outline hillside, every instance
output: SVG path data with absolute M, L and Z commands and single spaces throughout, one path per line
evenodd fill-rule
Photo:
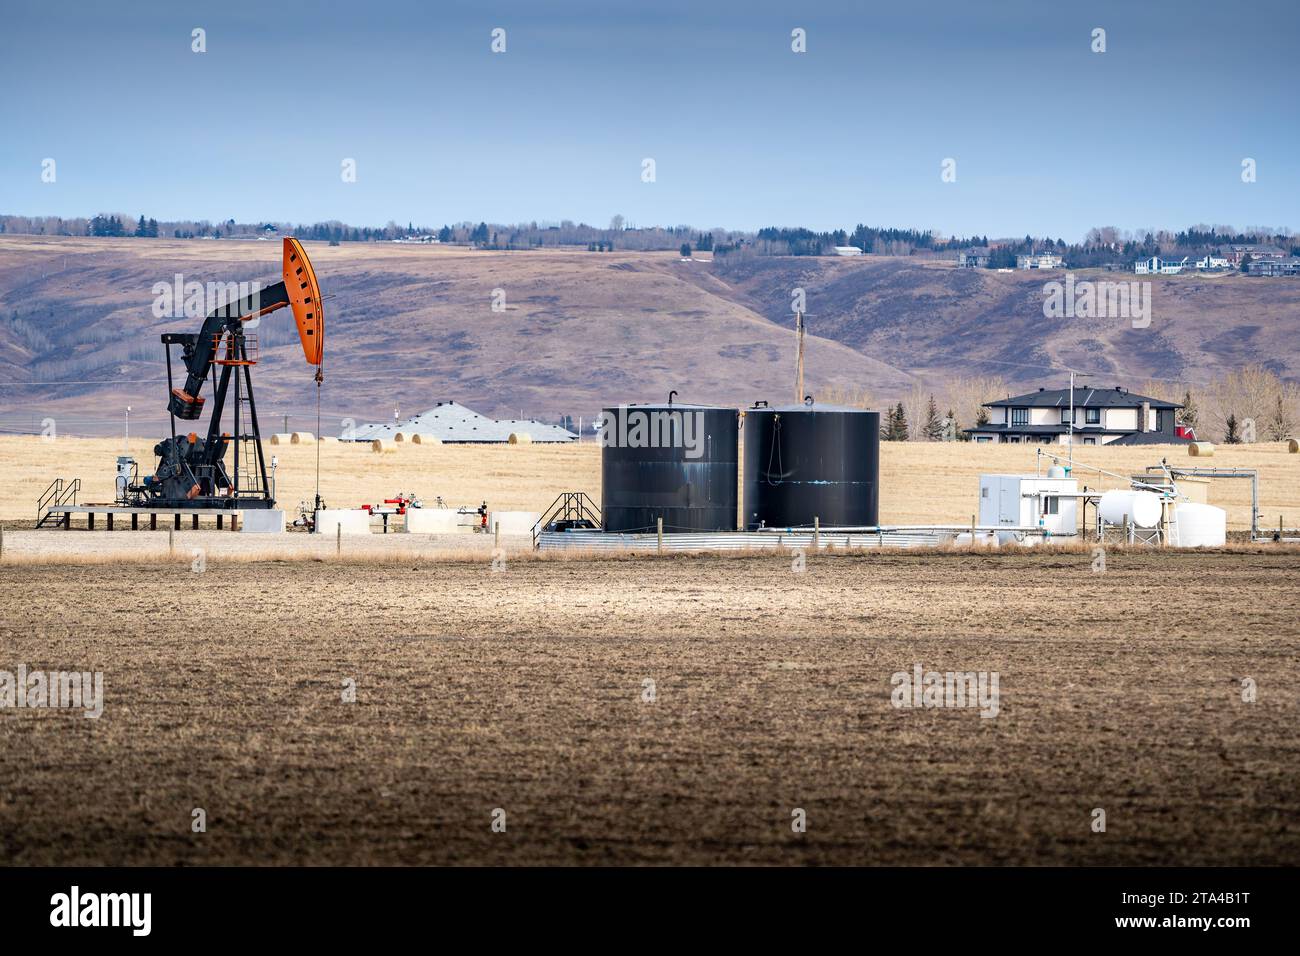
M 1060 372 L 1040 367 L 1065 364 L 1102 373 L 1096 381 L 1139 384 L 1151 377 L 1203 381 L 1240 362 L 1259 362 L 1290 378 L 1300 377 L 1300 281 L 1236 277 L 1155 277 L 1151 327 L 1133 330 L 1126 320 L 1045 319 L 1041 287 L 1060 273 L 962 272 L 945 263 L 900 259 L 766 258 L 727 263 L 682 262 L 672 253 L 488 252 L 457 247 L 310 243 L 308 247 L 328 297 L 323 431 L 336 431 L 343 418 L 386 419 L 397 405 L 406 414 L 450 398 L 497 417 L 593 416 L 604 403 L 661 399 L 676 388 L 682 401 L 741 403 L 792 398 L 791 289 L 805 288 L 810 316 L 806 391 L 832 386 L 868 390 L 878 401 L 899 397 L 917 384 L 939 391 L 954 375 L 1000 375 L 1014 388 L 1060 380 Z M 67 433 L 117 433 L 127 404 L 140 435 L 165 428 L 165 376 L 159 332 L 197 330 L 198 319 L 154 319 L 152 286 L 158 281 L 276 281 L 279 270 L 279 243 L 0 236 L 0 430 L 37 431 L 48 417 Z M 254 378 L 265 427 L 314 428 L 316 395 L 287 313 L 266 318 L 259 330 L 263 358 Z M 506 311 L 492 311 L 493 289 L 504 290 Z M 1079 278 L 1133 279 L 1099 272 Z
M 682 401 L 743 403 L 792 397 L 793 342 L 789 333 L 728 296 L 730 289 L 700 274 L 708 264 L 680 262 L 675 254 L 559 252 L 487 252 L 455 247 L 310 243 L 308 247 L 327 298 L 323 431 L 336 430 L 341 418 L 386 419 L 397 405 L 407 414 L 447 398 L 499 417 L 575 415 L 591 419 L 604 403 L 663 399 L 676 388 Z M 51 416 L 66 430 L 84 433 L 119 432 L 124 405 L 155 431 L 165 424 L 165 376 L 160 331 L 197 331 L 199 319 L 154 319 L 152 286 L 181 272 L 187 281 L 278 281 L 280 243 L 19 237 L 0 237 L 0 417 L 6 430 L 27 430 Z M 279 428 L 284 413 L 298 429 L 314 426 L 314 389 L 287 312 L 265 318 L 259 331 L 262 359 L 254 377 L 260 414 Z M 816 338 L 808 344 L 809 385 L 871 381 L 892 389 L 908 387 L 910 376 L 839 343 Z M 493 289 L 504 290 L 506 311 L 492 312 Z
M 1043 314 L 1044 283 L 1064 280 L 1064 271 L 1020 271 L 960 270 L 947 263 L 896 258 L 750 258 L 717 265 L 718 277 L 732 289 L 730 296 L 777 322 L 788 312 L 791 288 L 806 290 L 810 330 L 910 373 L 936 388 L 951 374 L 1000 375 L 1014 388 L 1041 385 L 1045 376 L 1059 382 L 1061 373 L 1044 367 L 1065 366 L 1097 373 L 1094 382 L 1138 385 L 1149 378 L 1202 382 L 1244 363 L 1260 363 L 1284 378 L 1300 379 L 1300 280 L 1247 277 L 1237 274 L 1140 277 L 1152 281 L 1150 326 L 1136 330 L 1128 319 L 1047 319 Z M 1134 282 L 1139 276 L 1085 269 L 1074 274 L 1078 280 Z

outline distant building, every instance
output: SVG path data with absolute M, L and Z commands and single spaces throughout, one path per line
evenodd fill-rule
M 990 262 L 991 250 L 987 248 L 974 248 L 957 253 L 957 268 L 987 268 Z
M 1252 244 L 1236 244 L 1220 247 L 1219 254 L 1226 259 L 1231 267 L 1239 267 L 1243 259 L 1248 255 L 1253 259 L 1280 259 L 1285 258 L 1286 254 L 1283 250 L 1275 246 Z
M 1186 271 L 1197 270 L 1206 271 L 1231 268 L 1231 265 L 1227 257 L 1211 253 L 1200 256 L 1189 254 L 1170 253 L 1151 257 L 1147 259 L 1137 261 L 1134 265 L 1134 272 L 1138 274 L 1176 274 Z
M 859 256 L 863 254 L 863 250 L 855 246 L 835 246 L 834 251 L 836 255 L 849 257 L 854 256 Z
M 1181 405 L 1131 393 L 1116 385 L 1112 390 L 1077 386 L 1073 391 L 1073 433 L 1075 442 L 1082 445 L 1121 444 L 1184 444 L 1188 441 L 1178 433 L 1175 418 Z M 1015 443 L 1066 444 L 1070 437 L 1071 389 L 1040 389 L 1036 392 L 987 403 L 990 422 L 963 430 L 977 443 Z
M 1135 263 L 1134 270 L 1136 274 L 1161 274 L 1170 275 L 1180 273 L 1186 269 L 1194 268 L 1189 256 L 1155 256 Z
M 339 435 L 341 441 L 369 441 L 375 439 L 394 440 L 399 431 L 406 439 L 415 434 L 436 438 L 443 443 L 507 443 L 512 433 L 527 433 L 534 443 L 565 443 L 577 441 L 579 436 L 557 425 L 544 424 L 535 420 L 492 420 L 452 401 L 438 403 L 433 407 L 402 422 L 360 425 Z
M 1023 254 L 1016 256 L 1016 268 L 1021 269 L 1049 269 L 1062 268 L 1064 264 L 1064 257 L 1053 253 L 1035 253 L 1027 255 Z
M 1252 259 L 1246 266 L 1246 271 L 1248 275 L 1269 276 L 1300 276 L 1300 257 L 1290 257 L 1288 258 L 1272 258 Z

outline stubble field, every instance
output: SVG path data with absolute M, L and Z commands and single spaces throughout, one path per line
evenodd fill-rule
M 187 563 L 0 567 L 0 666 L 103 671 L 104 715 L 92 721 L 70 711 L 12 710 L 0 714 L 0 854 L 8 863 L 901 864 L 1296 864 L 1300 859 L 1299 553 L 1265 548 L 1243 553 L 1191 554 L 1113 551 L 1099 574 L 1087 552 L 815 555 L 798 575 L 785 555 L 580 561 L 512 559 L 497 573 L 481 560 L 398 564 L 287 562 L 212 565 L 196 575 Z M 890 676 L 919 664 L 926 670 L 998 672 L 1000 712 L 985 719 L 974 709 L 894 709 Z M 194 809 L 206 811 L 207 832 L 192 832 Z M 1257 685 L 1257 701 L 1243 701 L 1244 678 Z M 796 809 L 806 812 L 806 833 L 791 829 Z M 1105 810 L 1106 832 L 1093 832 L 1094 810 Z M 342 700 L 347 680 L 355 681 L 356 702 Z

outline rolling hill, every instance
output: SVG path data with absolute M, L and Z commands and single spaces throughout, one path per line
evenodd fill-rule
M 1060 274 L 969 272 L 944 263 L 870 257 L 856 259 L 756 258 L 727 263 L 682 262 L 675 253 L 506 252 L 389 244 L 307 245 L 327 296 L 325 386 L 321 393 L 322 431 L 335 432 L 343 419 L 385 420 L 398 406 L 405 415 L 447 398 L 499 417 L 593 416 L 604 403 L 663 399 L 675 388 L 681 401 L 742 403 L 793 398 L 792 288 L 805 288 L 811 315 L 806 388 L 866 389 L 879 400 L 900 396 L 918 384 L 938 391 L 955 374 L 999 374 L 1015 387 L 1058 381 L 1061 373 L 1042 366 L 1074 365 L 1136 385 L 1150 377 L 1196 380 L 1243 362 L 1258 361 L 1293 379 L 1300 373 L 1300 282 L 1286 279 L 1169 277 L 1155 279 L 1153 322 L 1141 331 L 1117 320 L 1047 320 L 1042 313 L 1042 283 Z M 166 428 L 161 331 L 197 331 L 198 319 L 155 318 L 151 312 L 156 282 L 278 280 L 279 243 L 2 236 L 0 240 L 0 429 L 38 432 L 46 418 L 68 433 L 119 433 L 125 406 L 132 405 L 132 427 L 150 435 Z M 316 392 L 286 313 L 263 320 L 255 385 L 265 429 L 315 427 Z

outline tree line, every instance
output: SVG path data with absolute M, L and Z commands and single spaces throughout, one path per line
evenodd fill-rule
M 988 254 L 988 268 L 1013 268 L 1019 255 L 1049 252 L 1062 256 L 1068 268 L 1127 267 L 1137 260 L 1170 253 L 1201 254 L 1227 244 L 1274 245 L 1293 255 L 1300 255 L 1300 239 L 1288 231 L 1255 226 L 1241 231 L 1231 226 L 1198 224 L 1177 232 L 1150 229 L 1131 234 L 1110 226 L 1092 228 L 1080 242 L 1068 243 L 1062 238 L 1028 236 L 990 240 L 988 236 L 946 237 L 929 230 L 857 224 L 853 229 L 814 230 L 803 227 L 768 226 L 755 231 L 695 228 L 687 225 L 639 227 L 616 214 L 605 228 L 571 220 L 506 224 L 469 221 L 435 227 L 390 221 L 382 227 L 358 226 L 336 221 L 310 223 L 165 220 L 120 214 L 101 214 L 88 218 L 32 217 L 0 214 L 0 233 L 81 236 L 131 236 L 145 238 L 250 238 L 277 234 L 333 243 L 418 240 L 469 245 L 491 249 L 526 249 L 581 246 L 594 250 L 657 251 L 679 249 L 684 243 L 719 256 L 833 256 L 836 247 L 854 247 L 866 254 L 885 256 L 937 255 L 973 250 Z

